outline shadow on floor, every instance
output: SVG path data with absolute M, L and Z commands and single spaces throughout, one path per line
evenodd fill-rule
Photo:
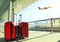
M 59 42 L 60 42 L 60 40 L 56 41 Z
M 22 40 L 25 41 L 29 40 L 38 38 L 50 35 L 51 34 L 52 34 L 54 33 L 49 33 L 49 34 L 41 35 L 43 36 L 39 36 L 32 38 Z
M 4 38 L 0 38 L 0 42 L 5 42 Z
M 0 38 L 0 42 L 21 42 L 23 41 L 15 40 L 9 41 L 5 41 L 4 38 Z

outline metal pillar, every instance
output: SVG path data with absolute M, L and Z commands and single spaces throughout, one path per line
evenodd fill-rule
M 52 30 L 53 26 L 53 20 L 52 22 L 53 19 L 51 17 L 51 32 L 53 32 L 53 28 Z

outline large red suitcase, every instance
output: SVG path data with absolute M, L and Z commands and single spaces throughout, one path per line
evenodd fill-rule
M 16 39 L 16 29 L 14 25 L 14 22 L 6 22 L 4 26 L 4 34 L 5 40 L 12 40 Z
M 19 23 L 19 25 L 21 33 L 20 33 L 22 38 L 28 37 L 28 22 L 23 22 Z

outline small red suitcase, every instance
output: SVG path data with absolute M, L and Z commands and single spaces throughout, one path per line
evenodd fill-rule
M 28 37 L 28 22 L 23 22 L 19 23 L 19 25 L 21 32 L 21 37 L 23 38 Z
M 16 29 L 13 22 L 6 22 L 4 26 L 4 34 L 5 40 L 12 40 L 16 39 Z

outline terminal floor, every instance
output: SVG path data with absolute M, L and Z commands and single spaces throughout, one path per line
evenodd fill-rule
M 29 38 L 23 39 L 24 40 L 19 40 L 19 42 L 60 42 L 60 32 L 52 32 L 40 31 L 29 31 Z M 4 34 L 2 29 L 2 33 L 0 30 L 0 42 L 5 42 L 4 39 Z M 17 41 L 12 41 L 15 42 Z

